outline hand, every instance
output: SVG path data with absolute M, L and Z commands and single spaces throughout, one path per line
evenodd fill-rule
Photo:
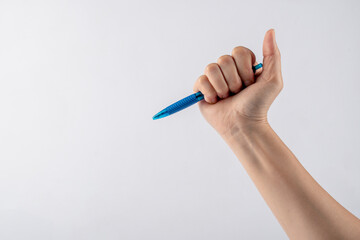
M 270 106 L 283 87 L 280 53 L 276 43 L 274 30 L 272 29 L 266 32 L 263 44 L 263 68 L 257 70 L 255 74 L 253 73 L 252 66 L 257 65 L 254 53 L 250 50 L 244 47 L 235 47 L 232 52 L 232 56 L 228 55 L 221 56 L 216 63 L 212 63 L 207 66 L 203 75 L 198 78 L 194 85 L 193 92 L 201 91 L 204 95 L 205 101 L 198 102 L 201 113 L 207 121 L 223 138 L 229 134 L 233 135 L 241 129 L 257 123 L 267 123 L 267 113 Z

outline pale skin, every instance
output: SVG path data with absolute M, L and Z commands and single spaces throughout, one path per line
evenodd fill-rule
M 273 29 L 266 32 L 263 44 L 263 68 L 253 73 L 252 66 L 256 64 L 255 55 L 248 49 L 244 47 L 235 47 L 230 55 L 221 56 L 216 63 L 212 63 L 207 66 L 203 75 L 198 78 L 194 85 L 194 92 L 202 91 L 206 99 L 198 103 L 201 113 L 207 121 L 219 134 L 225 141 L 240 161 L 275 216 L 290 239 L 327 239 L 360 239 L 360 220 L 343 207 L 320 186 L 304 168 L 294 155 L 281 140 L 269 125 L 267 118 L 268 111 L 272 103 L 283 88 L 283 81 L 281 71 L 281 61 L 280 52 L 275 39 L 275 33 Z

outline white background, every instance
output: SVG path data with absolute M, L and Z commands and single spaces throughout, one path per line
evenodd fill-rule
M 0 1 L 0 239 L 119 239 L 123 240 L 146 239 L 166 240 L 187 239 L 287 239 L 285 234 L 231 150 L 202 117 L 196 105 L 167 118 L 153 121 L 152 116 L 167 105 L 192 93 L 193 84 L 208 63 L 215 62 L 219 56 L 230 53 L 233 47 L 243 45 L 253 50 L 259 62 L 262 61 L 262 40 L 267 29 L 275 28 L 282 59 L 284 89 L 271 108 L 268 118 L 274 129 L 312 175 L 331 195 L 356 216 L 360 217 L 360 94 L 360 87 L 358 71 L 360 50 L 360 4 L 356 1 L 108 1 Z

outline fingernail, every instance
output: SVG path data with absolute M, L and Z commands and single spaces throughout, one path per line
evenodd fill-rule
M 212 98 L 206 98 L 206 102 L 212 104 L 210 103 L 214 103 L 214 99 Z
M 226 94 L 221 96 L 222 99 L 224 99 L 228 97 L 229 95 L 229 93 Z
M 277 43 L 276 42 L 276 38 L 275 29 L 273 29 L 273 40 L 276 45 Z

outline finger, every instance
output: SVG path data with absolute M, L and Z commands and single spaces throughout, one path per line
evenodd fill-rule
M 208 78 L 211 84 L 214 88 L 216 91 L 217 95 L 221 98 L 225 98 L 229 96 L 229 88 L 223 76 L 219 66 L 215 63 L 208 64 L 205 70 L 205 74 Z
M 247 48 L 239 46 L 240 47 L 235 47 L 232 52 L 232 55 L 235 61 L 239 75 L 242 81 L 246 87 L 254 83 L 254 74 L 252 68 L 253 65 L 255 61 L 255 56 L 253 52 Z
M 263 43 L 263 71 L 261 75 L 262 75 L 264 80 L 272 80 L 279 81 L 280 84 L 282 84 L 281 69 L 281 59 L 280 52 L 277 45 L 275 37 L 275 33 L 274 29 L 271 29 L 266 32 Z
M 241 88 L 242 84 L 242 82 L 238 73 L 233 57 L 229 55 L 224 55 L 219 58 L 218 58 L 217 62 L 221 70 L 226 81 L 230 91 L 235 94 L 239 92 Z
M 201 91 L 201 92 L 204 96 L 205 101 L 209 103 L 216 103 L 217 101 L 217 94 L 215 90 L 209 81 L 209 80 L 206 75 L 201 75 L 197 80 L 194 85 L 193 91 L 196 92 Z

